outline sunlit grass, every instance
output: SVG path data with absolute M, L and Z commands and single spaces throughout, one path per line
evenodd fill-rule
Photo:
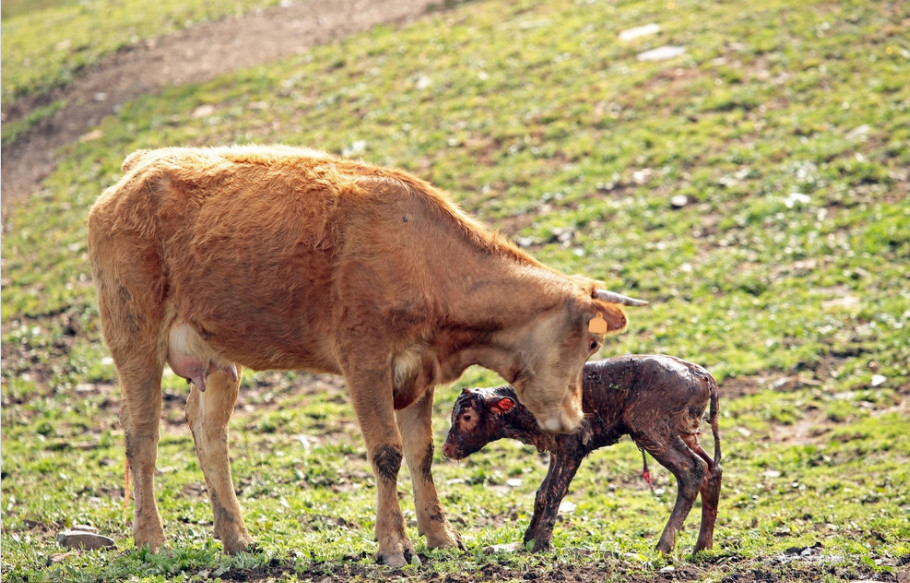
M 250 529 L 267 554 L 225 559 L 210 538 L 211 512 L 180 405 L 188 390 L 182 378 L 165 377 L 166 406 L 156 484 L 173 554 L 156 558 L 131 547 L 122 505 L 123 454 L 114 368 L 101 342 L 86 256 L 84 215 L 101 190 L 118 178 L 121 159 L 136 148 L 270 141 L 306 145 L 410 170 L 450 191 L 459 203 L 557 269 L 602 278 L 610 288 L 651 300 L 651 307 L 630 311 L 630 329 L 608 341 L 600 356 L 629 352 L 665 352 L 707 365 L 721 382 L 725 480 L 715 550 L 699 559 L 711 581 L 735 566 L 821 543 L 831 562 L 864 571 L 889 570 L 908 549 L 907 363 L 910 359 L 907 271 L 910 267 L 908 183 L 908 46 L 895 23 L 910 17 L 901 7 L 858 2 L 766 3 L 759 9 L 701 2 L 541 3 L 496 1 L 453 7 L 402 29 L 386 27 L 265 67 L 137 99 L 100 124 L 99 139 L 66 147 L 62 163 L 35 197 L 3 208 L 3 575 L 5 580 L 115 580 L 146 571 L 143 581 L 199 578 L 275 562 L 287 577 L 372 564 L 375 490 L 354 415 L 340 386 L 299 374 L 245 373 L 245 391 L 231 425 L 235 480 Z M 412 522 L 408 531 L 429 561 L 408 573 L 472 572 L 493 561 L 519 573 L 571 562 L 647 573 L 684 562 L 697 534 L 697 505 L 670 559 L 651 551 L 672 506 L 675 486 L 669 473 L 652 463 L 657 499 L 640 479 L 641 457 L 630 441 L 623 441 L 586 459 L 567 498 L 578 506 L 557 523 L 551 555 L 484 555 L 483 546 L 519 540 L 531 514 L 534 491 L 545 473 L 547 458 L 515 443 L 498 442 L 459 465 L 437 459 L 435 477 L 449 517 L 467 540 L 468 551 L 427 551 Z M 75 523 L 91 523 L 117 540 L 119 551 L 70 555 L 55 563 L 57 530 Z M 495 374 L 472 368 L 455 388 L 438 388 L 434 432 L 441 443 L 459 386 L 500 384 Z M 636 53 L 663 44 L 685 45 L 687 54 L 667 63 L 639 63 Z M 660 34 L 623 44 L 618 31 L 652 21 L 662 24 Z M 399 479 L 406 519 L 414 517 L 406 471 Z M 23 73 L 4 47 L 4 79 Z

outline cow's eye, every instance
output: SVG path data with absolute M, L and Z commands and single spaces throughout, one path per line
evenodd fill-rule
M 598 342 L 596 340 L 592 340 L 589 347 L 590 351 L 593 352 L 597 350 L 599 346 Z
M 463 417 L 463 421 L 467 422 L 471 421 L 471 415 L 469 414 L 465 414 Z

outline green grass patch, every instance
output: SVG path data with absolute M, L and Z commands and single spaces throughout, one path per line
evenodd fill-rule
M 278 0 L 235 0 L 216 2 L 204 0 L 164 0 L 156 2 L 144 2 L 140 0 L 94 0 L 82 2 L 34 0 L 23 1 L 12 0 L 3 3 L 3 33 L 2 37 L 3 71 L 2 101 L 5 105 L 24 95 L 41 94 L 71 82 L 81 71 L 120 49 L 156 36 L 173 32 L 202 21 L 213 20 L 275 4 Z
M 792 580 L 861 579 L 905 569 L 910 552 L 906 400 L 910 391 L 908 196 L 908 43 L 898 24 L 910 15 L 896 4 L 857 2 L 764 3 L 760 9 L 708 2 L 537 3 L 514 0 L 459 5 L 402 28 L 383 27 L 281 62 L 135 100 L 101 123 L 99 139 L 69 146 L 38 195 L 4 208 L 2 315 L 3 581 L 240 579 L 251 574 L 305 580 L 326 576 L 430 579 L 471 572 L 506 581 L 555 570 L 650 581 L 668 566 L 686 580 L 720 581 L 731 572 L 778 574 Z M 602 278 L 610 288 L 651 300 L 651 307 L 630 311 L 630 330 L 608 341 L 601 355 L 661 351 L 706 364 L 721 382 L 725 477 L 715 550 L 688 562 L 696 531 L 698 505 L 672 556 L 663 559 L 651 550 L 672 507 L 675 485 L 669 473 L 655 466 L 656 499 L 640 479 L 640 456 L 628 440 L 590 456 L 567 497 L 576 507 L 557 523 L 552 554 L 483 554 L 484 546 L 520 540 L 547 460 L 528 448 L 501 441 L 459 465 L 437 460 L 435 476 L 448 516 L 465 537 L 467 552 L 427 550 L 417 533 L 406 473 L 401 476 L 402 504 L 424 565 L 393 574 L 372 565 L 375 490 L 353 413 L 340 385 L 303 374 L 245 373 L 243 395 L 232 423 L 233 471 L 248 525 L 265 552 L 226 558 L 210 539 L 211 510 L 181 411 L 187 386 L 173 375 L 165 378 L 165 414 L 156 480 L 172 552 L 157 557 L 132 548 L 122 506 L 123 454 L 114 369 L 101 342 L 85 247 L 85 214 L 101 190 L 116 180 L 123 157 L 136 148 L 272 141 L 306 145 L 410 170 L 450 191 L 459 203 L 558 269 Z M 59 70 L 79 70 L 76 56 L 64 63 L 8 61 L 7 41 L 31 17 L 101 26 L 93 5 L 67 5 L 4 20 L 4 91 L 35 91 L 32 73 L 59 84 Z M 117 551 L 64 554 L 54 541 L 55 532 L 74 523 L 91 523 L 117 540 Z M 441 444 L 458 386 L 500 384 L 494 373 L 471 369 L 455 388 L 439 388 L 433 430 Z M 685 45 L 686 54 L 667 62 L 638 62 L 637 53 L 664 44 Z M 662 25 L 656 36 L 620 43 L 619 31 L 652 21 Z M 71 31 L 46 43 L 84 43 Z M 198 19 L 170 14 L 150 21 Z

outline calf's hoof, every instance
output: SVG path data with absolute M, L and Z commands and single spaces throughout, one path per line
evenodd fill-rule
M 664 555 L 669 555 L 673 551 L 675 544 L 673 543 L 669 543 L 662 540 L 656 545 L 655 549 L 659 552 Z
M 709 541 L 705 542 L 700 540 L 698 540 L 693 551 L 693 555 L 701 551 L 706 550 L 711 550 L 713 547 L 713 541 Z
M 531 536 L 526 536 L 523 541 L 522 546 L 525 550 L 529 550 L 535 553 L 545 552 L 550 550 L 551 547 L 549 538 L 538 538 Z

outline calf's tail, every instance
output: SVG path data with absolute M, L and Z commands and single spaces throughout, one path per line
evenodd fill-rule
M 714 442 L 714 460 L 715 464 L 719 464 L 722 456 L 719 436 L 718 421 L 719 407 L 718 400 L 718 386 L 713 376 L 708 372 L 707 377 L 708 386 L 710 391 L 710 398 L 709 421 L 711 426 Z

